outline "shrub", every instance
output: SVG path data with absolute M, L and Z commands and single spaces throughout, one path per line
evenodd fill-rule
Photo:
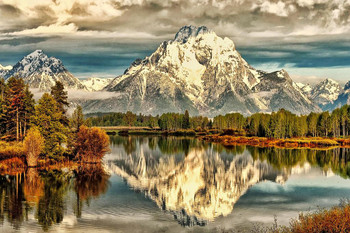
M 292 220 L 289 227 L 281 227 L 274 230 L 273 232 L 290 233 L 295 233 L 293 232 L 302 233 L 310 233 L 327 232 L 331 233 L 342 232 L 350 232 L 350 205 L 347 201 L 339 206 L 334 207 L 329 210 L 320 210 L 314 213 L 300 214 L 298 219 Z M 268 232 L 272 232 L 271 230 Z
M 100 162 L 105 153 L 109 151 L 109 138 L 105 131 L 99 128 L 94 127 L 90 128 L 85 126 L 81 126 L 77 134 L 76 147 L 76 155 L 78 159 L 84 162 L 95 163 Z
M 44 139 L 40 132 L 37 128 L 31 128 L 28 132 L 23 144 L 24 144 L 24 149 L 28 167 L 33 167 L 37 166 L 38 158 L 44 147 Z

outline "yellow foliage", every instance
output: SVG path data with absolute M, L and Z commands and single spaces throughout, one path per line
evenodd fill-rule
M 26 137 L 23 143 L 24 145 L 24 149 L 28 166 L 37 166 L 38 158 L 44 147 L 44 139 L 40 132 L 37 128 L 31 128 L 28 132 Z
M 0 141 L 0 159 L 3 159 L 15 157 L 19 157 L 23 155 L 24 155 L 24 151 L 23 144 L 20 142 L 10 142 Z

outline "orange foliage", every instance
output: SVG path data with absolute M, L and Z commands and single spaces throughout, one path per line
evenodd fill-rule
M 0 173 L 12 174 L 21 173 L 23 172 L 25 167 L 25 163 L 23 159 L 21 158 L 16 157 L 12 158 L 3 160 L 0 161 Z
M 105 131 L 99 128 L 94 127 L 90 128 L 85 126 L 81 126 L 78 133 L 77 132 L 76 146 L 77 158 L 84 162 L 88 162 L 93 163 L 100 162 L 105 153 L 109 151 L 109 138 Z
M 229 146 L 241 144 L 246 145 L 256 146 L 263 147 L 272 147 L 295 148 L 302 147 L 311 148 L 326 148 L 338 146 L 345 146 L 347 142 L 340 142 L 340 139 L 320 138 L 300 138 L 278 139 L 273 139 L 262 137 L 255 137 L 235 136 L 231 136 L 208 135 L 200 138 L 203 140 L 214 142 L 221 143 L 225 146 Z
M 315 213 L 311 214 L 300 214 L 298 219 L 292 221 L 289 227 L 278 229 L 276 229 L 272 232 L 295 233 L 315 233 L 324 232 L 331 233 L 350 232 L 350 204 L 346 204 L 341 206 L 335 207 L 329 210 L 321 210 Z

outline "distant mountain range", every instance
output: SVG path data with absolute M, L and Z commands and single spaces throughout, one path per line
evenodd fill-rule
M 258 112 L 272 112 L 283 108 L 297 114 L 306 114 L 312 111 L 330 110 L 350 102 L 350 81 L 343 89 L 335 80 L 327 79 L 314 86 L 294 82 L 286 71 L 282 70 L 270 73 L 255 69 L 246 62 L 235 48 L 234 42 L 227 38 L 222 38 L 206 27 L 183 26 L 176 34 L 173 40 L 163 42 L 153 54 L 143 59 L 136 59 L 123 74 L 113 79 L 91 78 L 84 80 L 80 80 L 72 75 L 58 58 L 49 57 L 41 50 L 36 50 L 23 58 L 13 66 L 4 67 L 0 65 L 0 77 L 7 79 L 12 76 L 22 77 L 30 87 L 46 91 L 50 90 L 57 80 L 61 81 L 67 89 L 80 90 L 93 92 L 98 91 L 109 92 L 108 98 L 99 98 L 96 92 L 96 98 L 85 100 L 83 96 L 77 101 L 81 103 L 85 112 L 103 112 L 132 111 L 138 113 L 151 114 L 155 115 L 167 112 L 183 112 L 187 109 L 193 115 L 205 115 L 211 117 L 216 115 L 237 112 L 248 115 Z

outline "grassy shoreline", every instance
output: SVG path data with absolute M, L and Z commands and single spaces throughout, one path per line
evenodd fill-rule
M 292 148 L 325 148 L 346 147 L 350 147 L 350 139 L 336 138 L 309 137 L 296 138 L 278 139 L 274 139 L 263 137 L 232 136 L 224 135 L 225 136 L 217 135 L 207 135 L 200 137 L 200 140 L 208 141 L 209 142 L 220 143 L 226 146 L 243 145 L 247 145 L 261 147 L 269 147 Z

